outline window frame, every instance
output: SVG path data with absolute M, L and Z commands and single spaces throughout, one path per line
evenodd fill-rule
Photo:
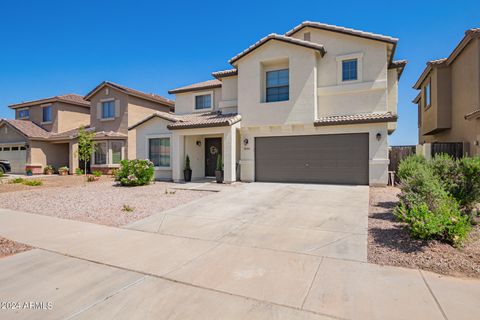
M 342 82 L 348 82 L 357 81 L 358 79 L 358 59 L 345 59 L 347 60 L 342 60 Z M 349 64 L 351 63 L 354 65 L 354 74 L 350 74 L 350 71 L 353 71 L 353 70 L 349 70 L 348 78 L 349 77 L 353 77 L 348 79 L 344 76 L 346 76 L 345 71 L 346 71 L 347 63 Z
M 116 106 L 115 99 L 108 99 L 100 101 L 100 105 L 101 109 L 100 114 L 101 115 L 100 119 L 104 121 L 107 120 L 111 120 L 115 119 L 116 110 Z M 113 110 L 113 114 L 109 117 L 104 117 L 104 105 L 108 103 L 110 106 L 110 103 L 113 107 L 112 112 Z
M 47 104 L 49 105 L 43 105 L 41 106 L 42 112 L 42 124 L 51 124 L 53 121 L 53 105 L 51 104 Z M 45 120 L 45 110 L 48 109 L 50 110 L 50 120 Z
M 25 120 L 31 118 L 29 117 L 30 113 L 30 109 L 28 108 L 20 108 L 22 109 L 18 109 L 17 112 L 18 117 L 17 119 L 21 120 Z M 21 117 L 20 114 L 22 112 L 27 112 L 27 116 Z
M 214 96 L 213 91 L 202 91 L 204 92 L 199 92 L 194 94 L 193 97 L 193 111 L 196 112 L 202 112 L 209 111 L 213 110 L 214 100 Z M 210 95 L 210 99 L 211 103 L 209 108 L 197 109 L 196 103 L 197 97 L 202 96 L 208 96 L 206 95 Z
M 124 157 L 124 153 L 125 143 L 123 140 L 110 140 L 108 143 L 108 154 L 109 152 L 108 161 L 109 161 L 108 165 L 111 166 L 119 166 L 121 165 L 121 161 L 125 159 Z M 120 153 L 120 162 L 118 163 L 114 163 L 113 160 L 113 144 L 115 143 L 119 143 L 121 144 Z
M 266 70 L 265 73 L 265 103 L 285 102 L 290 100 L 290 68 L 288 67 L 286 68 L 278 69 Z M 283 71 L 287 71 L 288 78 L 288 82 L 287 85 L 275 85 L 269 86 L 268 83 L 268 74 L 274 72 L 280 72 Z M 287 99 L 277 100 L 269 100 L 268 97 L 269 97 L 268 92 L 269 89 L 278 88 L 284 88 L 285 86 L 288 90 L 287 95 Z M 280 95 L 279 93 L 276 95 Z
M 355 53 L 340 55 L 336 56 L 337 66 L 337 85 L 346 85 L 356 83 L 363 82 L 363 64 L 364 52 L 357 52 Z M 349 60 L 357 60 L 357 80 L 343 80 L 343 62 Z
M 108 166 L 109 164 L 109 145 L 108 141 L 98 141 L 94 143 L 96 146 L 93 153 L 92 162 L 94 166 Z M 106 152 L 105 159 L 105 163 L 97 163 L 96 160 L 96 156 L 98 148 L 98 144 L 99 146 L 101 144 L 105 144 L 106 146 Z
M 150 158 L 150 140 L 155 139 L 169 139 L 170 143 L 169 162 L 169 166 L 154 166 L 155 171 L 156 170 L 172 170 L 172 135 L 170 134 L 157 134 L 153 135 L 147 135 L 145 139 L 145 159 L 147 159 L 151 161 Z
M 424 101 L 424 109 L 427 110 L 430 108 L 432 103 L 431 98 L 431 79 L 429 79 L 423 89 L 424 93 L 424 99 L 421 100 Z M 428 87 L 428 91 L 427 89 Z

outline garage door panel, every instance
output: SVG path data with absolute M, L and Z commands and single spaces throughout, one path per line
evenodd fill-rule
M 11 172 L 14 173 L 24 173 L 25 171 L 26 159 L 26 151 L 24 150 L 20 150 L 19 151 L 20 147 L 4 147 L 0 153 L 0 159 L 9 161 L 11 165 Z M 7 149 L 7 151 L 3 151 L 3 149 Z M 14 148 L 17 150 L 12 150 Z
M 368 134 L 359 134 L 318 135 L 304 136 L 264 137 L 257 137 L 255 141 L 255 175 L 257 181 L 274 182 L 296 182 L 319 183 L 350 184 L 368 184 Z

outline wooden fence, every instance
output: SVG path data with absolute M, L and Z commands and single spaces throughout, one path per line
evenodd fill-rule
M 396 174 L 398 170 L 399 163 L 405 158 L 411 155 L 416 153 L 416 146 L 412 146 L 408 145 L 410 146 L 394 146 L 390 147 L 389 152 L 389 159 L 390 161 L 388 170 L 390 171 L 394 171 L 395 173 L 395 182 L 399 182 Z
M 436 154 L 440 154 L 444 153 L 449 155 L 457 159 L 463 157 L 464 154 L 463 149 L 463 143 L 441 143 L 435 142 L 437 143 L 432 143 L 431 152 L 433 158 Z

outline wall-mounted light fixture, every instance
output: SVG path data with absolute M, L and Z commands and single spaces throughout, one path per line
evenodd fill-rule
M 202 143 L 201 144 L 201 140 L 197 140 L 196 143 L 196 145 L 200 147 Z
M 243 142 L 245 146 L 248 145 L 249 141 L 246 137 L 243 141 Z
M 381 133 L 377 133 L 376 136 L 377 141 L 380 141 L 382 137 Z

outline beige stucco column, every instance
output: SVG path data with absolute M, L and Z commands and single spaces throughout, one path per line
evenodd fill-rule
M 69 173 L 73 175 L 78 167 L 79 162 L 78 157 L 78 141 L 74 140 L 76 141 L 70 141 L 69 144 Z
M 172 177 L 174 182 L 178 182 L 183 181 L 183 168 L 185 160 L 184 151 L 184 136 L 179 134 L 178 132 L 173 131 L 171 145 L 171 155 Z
M 224 183 L 231 183 L 236 181 L 236 141 L 237 129 L 239 126 L 239 124 L 233 125 L 226 128 L 224 132 L 223 154 L 224 172 Z

